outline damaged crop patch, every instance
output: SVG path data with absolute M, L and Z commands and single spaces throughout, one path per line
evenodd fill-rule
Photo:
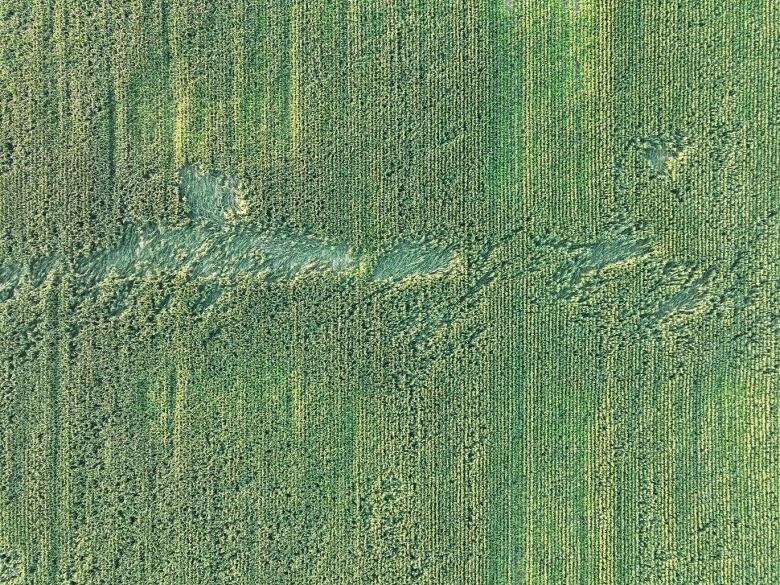
M 443 275 L 454 270 L 457 263 L 457 256 L 455 250 L 449 247 L 432 244 L 423 244 L 408 242 L 400 242 L 390 249 L 378 255 L 371 271 L 371 280 L 375 281 L 404 279 L 414 276 L 432 276 Z
M 157 223 L 129 224 L 123 230 L 115 245 L 88 255 L 73 258 L 55 255 L 34 257 L 22 263 L 0 262 L 0 301 L 10 299 L 18 286 L 39 287 L 56 268 L 72 272 L 86 290 L 111 291 L 107 309 L 110 316 L 120 315 L 125 309 L 136 282 L 163 274 L 178 274 L 191 281 L 219 281 L 222 288 L 241 278 L 257 278 L 268 283 L 278 283 L 328 273 L 366 279 L 370 282 L 393 282 L 415 277 L 443 277 L 452 272 L 457 264 L 457 253 L 453 247 L 422 241 L 403 241 L 390 248 L 378 251 L 358 249 L 348 243 L 318 236 L 307 231 L 279 225 L 264 225 L 245 218 L 245 192 L 235 178 L 210 171 L 202 171 L 192 165 L 186 165 L 180 171 L 180 193 L 189 213 L 189 221 L 182 225 L 169 225 Z M 202 312 L 221 296 L 217 292 L 201 294 L 201 300 L 190 304 L 193 311 Z
M 6 546 L 0 549 L 0 584 L 5 585 L 14 585 L 23 583 L 22 566 L 15 553 L 11 548 Z
M 611 272 L 626 268 L 648 257 L 651 252 L 650 240 L 635 227 L 615 225 L 609 226 L 595 239 L 587 243 L 551 242 L 552 246 L 561 250 L 567 255 L 567 259 L 563 261 L 553 275 L 554 296 L 560 299 L 571 298 L 583 298 L 587 291 Z
M 689 141 L 680 135 L 670 134 L 668 135 L 657 135 L 644 137 L 638 140 L 638 145 L 649 166 L 653 177 L 674 177 L 676 170 L 687 158 L 690 147 Z

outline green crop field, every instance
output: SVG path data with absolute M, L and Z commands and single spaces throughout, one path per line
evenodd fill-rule
M 779 585 L 780 569 L 780 2 L 762 0 L 0 0 L 0 584 L 17 585 L 321 585 L 580 585 Z

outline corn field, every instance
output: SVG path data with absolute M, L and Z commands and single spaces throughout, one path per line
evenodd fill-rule
M 18 585 L 294 585 L 299 584 L 434 585 L 780 585 L 780 4 L 767 0 L 0 0 L 0 584 Z

